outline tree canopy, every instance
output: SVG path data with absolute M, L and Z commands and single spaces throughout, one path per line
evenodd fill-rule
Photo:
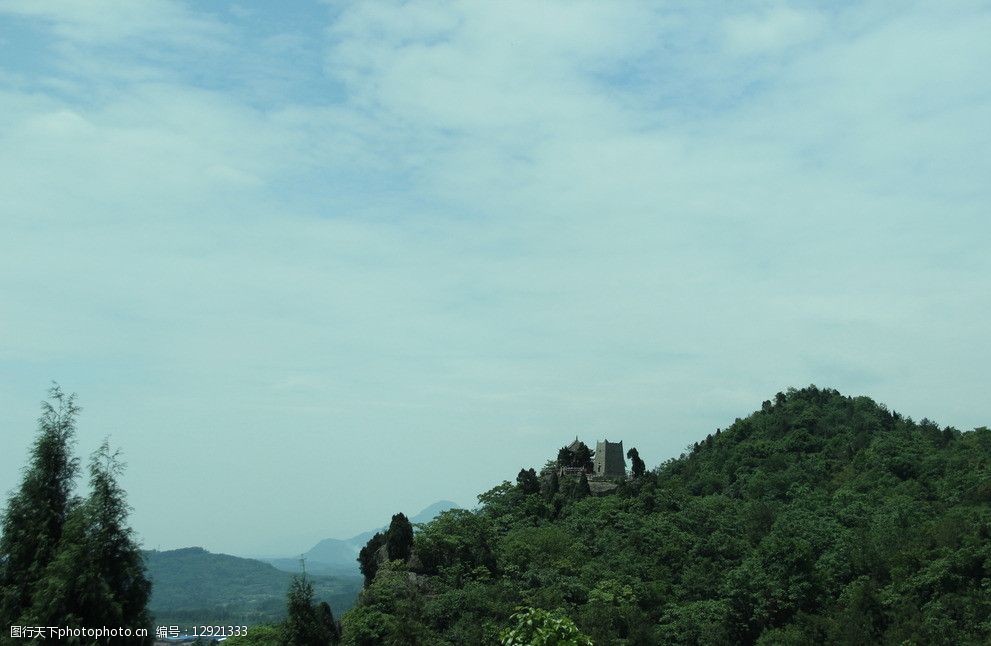
M 578 442 L 574 449 L 566 446 L 561 448 L 558 453 L 557 460 L 557 466 L 562 467 L 581 468 L 588 472 L 593 471 L 593 462 L 594 452 L 583 442 Z
M 635 448 L 630 448 L 627 452 L 627 458 L 631 460 L 631 474 L 633 478 L 638 478 L 644 475 L 646 468 L 645 463 L 641 458 L 637 449 Z
M 127 522 L 129 508 L 117 479 L 123 469 L 118 453 L 112 452 L 108 442 L 104 442 L 91 458 L 89 467 L 91 492 L 88 498 L 71 511 L 54 559 L 50 562 L 37 586 L 38 593 L 30 617 L 33 623 L 42 625 L 119 626 L 133 628 L 150 628 L 151 619 L 146 608 L 152 586 L 146 575 L 144 560 Z M 117 638 L 124 643 L 142 643 L 141 639 Z
M 624 482 L 610 495 L 571 496 L 582 479 L 563 475 L 558 493 L 550 490 L 549 471 L 542 477 L 543 495 L 534 496 L 508 481 L 479 496 L 479 510 L 446 512 L 417 532 L 408 562 L 388 564 L 385 576 L 376 577 L 343 620 L 345 643 L 493 644 L 518 625 L 521 606 L 566 617 L 596 644 L 888 644 L 982 644 L 991 642 L 991 440 L 991 429 L 964 432 L 926 420 L 915 422 L 865 397 L 844 396 L 834 390 L 811 387 L 779 393 L 753 414 L 709 435 L 690 451 Z
M 65 395 L 59 387 L 54 385 L 42 407 L 39 428 L 20 489 L 11 495 L 2 517 L 0 541 L 0 624 L 42 626 L 150 628 L 150 617 L 146 608 L 151 589 L 140 550 L 126 521 L 130 510 L 118 479 L 124 467 L 106 440 L 92 456 L 89 466 L 90 493 L 84 500 L 71 495 L 79 463 L 72 453 L 76 420 L 80 410 L 73 395 Z M 143 639 L 120 637 L 121 643 L 140 643 Z
M 414 533 L 413 528 L 408 518 L 401 512 L 393 516 L 387 533 L 386 544 L 389 560 L 409 560 L 413 547 Z
M 524 608 L 515 613 L 510 619 L 514 624 L 500 633 L 500 646 L 592 646 L 592 642 L 586 635 L 582 634 L 569 618 L 558 613 L 534 608 Z
M 293 578 L 287 596 L 287 616 L 281 627 L 280 636 L 280 643 L 286 646 L 326 646 L 338 641 L 338 629 L 329 605 L 324 602 L 315 604 L 313 598 L 313 586 L 304 574 Z
M 521 469 L 517 477 L 517 486 L 523 494 L 532 494 L 539 493 L 541 489 L 541 483 L 535 469 L 530 468 L 528 469 Z
M 0 622 L 4 627 L 23 623 L 36 600 L 35 596 L 46 569 L 54 558 L 71 512 L 80 502 L 72 497 L 73 483 L 78 471 L 78 460 L 73 455 L 76 421 L 79 411 L 74 394 L 66 395 L 58 385 L 53 385 L 49 392 L 49 400 L 43 402 L 37 437 L 34 441 L 20 488 L 10 496 L 0 522 Z

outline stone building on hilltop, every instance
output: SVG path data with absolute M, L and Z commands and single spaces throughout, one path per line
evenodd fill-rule
M 623 442 L 610 442 L 607 440 L 597 442 L 593 465 L 593 476 L 605 477 L 626 478 L 625 454 L 623 450 Z
M 574 441 L 560 450 L 556 464 L 559 476 L 578 476 L 585 473 L 593 484 L 597 483 L 602 490 L 616 487 L 615 480 L 627 478 L 625 455 L 623 448 L 623 442 L 598 441 L 594 452 L 576 437 Z

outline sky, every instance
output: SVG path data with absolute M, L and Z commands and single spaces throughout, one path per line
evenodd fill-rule
M 573 438 L 622 440 L 655 466 L 787 388 L 811 384 L 875 398 L 903 414 L 965 429 L 991 424 L 988 396 L 991 204 L 991 7 L 988 3 L 636 2 L 389 2 L 323 3 L 0 0 L 0 493 L 17 488 L 45 393 L 53 379 L 80 398 L 77 454 L 86 457 L 106 436 L 123 453 L 132 527 L 149 550 L 190 546 L 244 555 L 293 555 L 328 537 L 347 537 L 444 498 L 471 507 L 477 495 L 529 466 L 539 467 Z

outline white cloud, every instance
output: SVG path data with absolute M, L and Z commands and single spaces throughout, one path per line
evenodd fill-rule
M 375 449 L 379 467 L 417 485 L 398 494 L 375 482 L 359 509 L 343 495 L 326 504 L 345 532 L 373 526 L 396 505 L 412 510 L 435 499 L 469 497 L 573 434 L 622 436 L 657 462 L 785 386 L 823 381 L 963 426 L 986 422 L 978 370 L 988 361 L 981 330 L 988 311 L 986 239 L 988 83 L 982 71 L 987 14 L 913 9 L 876 15 L 854 8 L 818 13 L 764 4 L 724 18 L 690 3 L 649 12 L 643 4 L 359 3 L 341 8 L 325 31 L 319 66 L 304 66 L 310 40 L 279 32 L 247 35 L 190 5 L 156 3 L 124 6 L 101 22 L 77 6 L 4 5 L 7 10 L 38 13 L 55 61 L 35 69 L 0 69 L 0 291 L 0 375 L 14 384 L 0 410 L 22 410 L 52 376 L 80 391 L 87 409 L 83 445 L 109 429 L 128 453 L 138 528 L 155 543 L 179 543 L 170 511 L 195 521 L 238 505 L 223 492 L 244 489 L 272 518 L 269 541 L 306 514 L 280 491 L 342 491 L 365 476 Z M 252 469 L 212 471 L 217 486 L 205 494 L 195 478 L 175 484 L 179 502 L 166 500 L 144 474 L 167 468 L 205 474 L 218 454 Z M 510 438 L 490 466 L 461 459 L 449 448 L 491 437 Z M 207 546 L 249 550 L 248 517 L 230 517 Z M 4 422 L 26 447 L 33 410 Z M 301 529 L 317 538 L 329 530 L 314 520 Z M 1 489 L 17 478 L 12 468 L 0 473 Z M 157 44 L 145 57 L 133 54 L 148 41 Z M 263 66 L 254 48 L 269 42 Z M 263 87 L 244 90 L 258 71 Z M 295 73 L 306 83 L 279 85 Z M 445 466 L 426 474 L 430 458 Z
M 817 12 L 811 10 L 800 11 L 785 5 L 778 5 L 757 13 L 747 13 L 727 19 L 725 25 L 727 42 L 731 53 L 746 54 L 776 53 L 813 40 L 821 33 L 824 27 L 824 18 Z
M 354 104 L 373 110 L 383 110 L 388 117 L 438 129 L 503 133 L 504 128 L 524 128 L 532 131 L 578 120 L 601 109 L 613 109 L 608 98 L 600 95 L 593 77 L 636 55 L 648 29 L 643 9 L 628 4 L 578 3 L 573 5 L 504 3 L 406 4 L 392 6 L 361 3 L 352 6 L 329 31 L 333 44 L 328 57 L 328 71 L 348 82 Z
M 185 4 L 168 0 L 146 0 L 138 4 L 127 0 L 65 0 L 55 3 L 40 3 L 29 0 L 4 0 L 0 5 L 0 12 L 39 19 L 50 26 L 57 37 L 64 43 L 101 47 L 124 46 L 130 48 L 140 43 L 155 42 L 168 42 L 178 46 L 197 47 L 210 43 L 227 31 L 223 25 L 208 15 L 188 9 Z

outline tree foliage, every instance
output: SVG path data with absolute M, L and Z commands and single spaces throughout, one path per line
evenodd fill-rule
M 963 432 L 925 420 L 916 422 L 863 397 L 847 397 L 833 390 L 811 387 L 779 393 L 758 411 L 705 438 L 694 449 L 622 484 L 613 495 L 576 497 L 547 492 L 534 497 L 508 481 L 479 496 L 479 510 L 448 512 L 427 524 L 414 537 L 415 558 L 368 587 L 356 607 L 344 615 L 344 641 L 350 628 L 359 626 L 368 643 L 398 642 L 404 629 L 420 644 L 496 643 L 519 607 L 561 612 L 597 644 L 982 644 L 991 642 L 991 429 Z M 561 490 L 571 493 L 582 478 L 561 477 Z
M 343 616 L 342 623 L 342 643 L 357 646 L 376 646 L 382 644 L 393 646 L 415 646 L 433 644 L 424 617 L 424 595 L 415 578 L 410 576 L 405 564 L 400 561 L 391 561 L 382 565 L 375 579 L 362 593 L 359 604 Z
M 54 558 L 45 571 L 30 616 L 32 622 L 43 625 L 104 626 L 119 626 L 150 629 L 151 619 L 146 609 L 152 586 L 146 575 L 144 560 L 126 520 L 130 510 L 118 479 L 123 470 L 118 453 L 111 451 L 108 440 L 91 456 L 89 467 L 91 493 L 83 503 L 75 506 L 71 512 Z M 142 643 L 141 639 L 117 638 L 123 643 Z
M 404 513 L 396 513 L 392 518 L 388 529 L 384 532 L 377 532 L 360 551 L 357 559 L 359 563 L 360 570 L 364 576 L 366 586 L 370 584 L 375 577 L 379 567 L 383 562 L 391 560 L 408 561 L 412 554 L 414 539 L 414 532 L 412 524 Z
M 386 545 L 389 560 L 400 560 L 405 561 L 409 559 L 413 550 L 414 533 L 412 525 L 409 520 L 402 512 L 393 515 L 387 534 Z
M 35 603 L 35 594 L 42 583 L 45 571 L 56 555 L 68 517 L 79 502 L 72 497 L 73 483 L 78 470 L 78 460 L 72 455 L 76 421 L 80 408 L 76 405 L 75 394 L 66 395 L 57 384 L 49 390 L 49 401 L 43 402 L 38 431 L 20 487 L 9 499 L 0 523 L 0 625 L 7 626 L 24 623 L 25 616 Z
M 521 609 L 510 618 L 513 625 L 500 633 L 500 645 L 505 646 L 592 646 L 592 641 L 577 628 L 572 620 L 560 613 L 534 608 Z
M 283 635 L 281 625 L 273 624 L 256 624 L 250 626 L 245 634 L 228 638 L 224 643 L 225 646 L 277 646 L 282 643 Z
M 557 469 L 550 469 L 550 470 L 545 479 L 541 484 L 542 490 L 544 495 L 548 500 L 552 500 L 556 494 L 560 493 L 560 478 Z
M 316 606 L 316 616 L 322 631 L 329 639 L 329 643 L 337 643 L 340 638 L 340 627 L 334 616 L 333 612 L 329 604 L 325 601 L 321 601 Z
M 130 510 L 119 479 L 124 467 L 106 440 L 92 456 L 89 466 L 90 495 L 82 500 L 71 495 L 79 463 L 72 453 L 76 420 L 80 410 L 73 395 L 65 395 L 56 384 L 49 392 L 50 400 L 43 403 L 38 432 L 20 489 L 12 495 L 3 513 L 0 540 L 0 622 L 6 625 L 150 628 L 150 617 L 146 608 L 151 589 L 140 550 L 126 521 Z M 142 643 L 142 638 L 120 638 L 121 643 Z
M 645 462 L 640 458 L 638 450 L 635 448 L 630 448 L 627 452 L 626 457 L 631 460 L 631 474 L 634 479 L 642 477 L 646 470 Z
M 359 568 L 364 577 L 366 587 L 373 580 L 377 571 L 379 562 L 378 551 L 385 545 L 387 538 L 387 533 L 376 532 L 370 540 L 361 549 L 358 556 Z
M 338 630 L 329 605 L 323 602 L 314 605 L 312 585 L 305 575 L 293 577 L 287 596 L 287 616 L 281 628 L 281 643 L 287 646 L 324 646 L 338 642 Z
M 532 467 L 528 469 L 521 469 L 517 477 L 517 486 L 523 494 L 535 494 L 540 492 L 541 484 L 536 472 Z
M 594 452 L 583 442 L 579 442 L 573 451 L 570 447 L 563 447 L 558 451 L 557 464 L 560 467 L 564 467 L 581 468 L 590 473 L 593 469 L 593 462 Z
M 581 500 L 591 495 L 591 491 L 588 479 L 586 473 L 582 472 L 579 478 L 578 478 L 572 491 L 572 498 L 575 500 Z

